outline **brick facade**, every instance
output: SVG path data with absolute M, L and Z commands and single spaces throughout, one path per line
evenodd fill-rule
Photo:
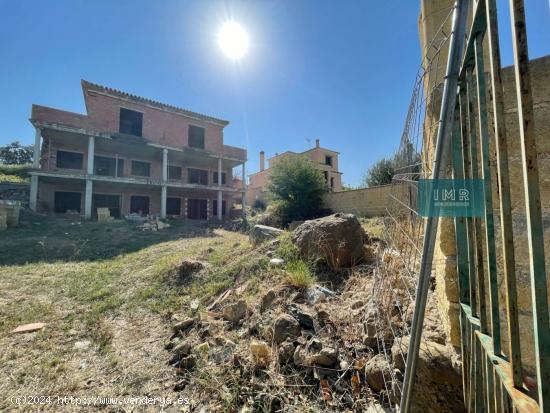
M 234 185 L 233 168 L 244 165 L 246 158 L 246 150 L 223 144 L 223 128 L 227 125 L 227 121 L 196 113 L 132 95 L 109 88 L 82 81 L 82 86 L 87 111 L 86 115 L 78 114 L 37 105 L 32 106 L 31 121 L 38 131 L 42 141 L 40 148 L 40 161 L 31 172 L 31 206 L 41 211 L 50 212 L 55 211 L 55 192 L 74 192 L 73 200 L 81 193 L 80 212 L 89 218 L 94 214 L 90 209 L 96 195 L 117 195 L 121 215 L 130 213 L 131 196 L 149 196 L 149 214 L 164 216 L 162 193 L 168 198 L 177 197 L 181 199 L 181 216 L 186 216 L 188 198 L 207 200 L 209 218 L 216 214 L 212 210 L 213 201 L 217 200 L 220 192 L 226 204 L 226 217 L 234 198 L 241 198 L 245 188 L 238 188 Z M 128 109 L 141 114 L 141 136 L 120 132 L 122 109 Z M 198 148 L 189 146 L 190 125 L 204 129 L 204 146 Z M 132 161 L 148 162 L 149 175 L 144 176 L 133 174 Z M 192 182 L 189 175 L 189 169 L 198 169 L 207 175 L 206 182 Z M 61 155 L 68 156 L 60 151 L 80 155 L 71 155 L 82 161 L 68 167 L 58 159 Z M 163 177 L 164 168 L 171 166 L 181 167 L 181 177 Z M 99 157 L 107 157 L 114 166 L 108 169 L 108 174 L 97 169 Z M 224 183 L 217 183 L 219 166 L 225 177 Z M 86 186 L 93 189 L 86 199 Z M 33 202 L 33 182 L 37 183 Z M 90 147 L 94 154 L 89 156 Z

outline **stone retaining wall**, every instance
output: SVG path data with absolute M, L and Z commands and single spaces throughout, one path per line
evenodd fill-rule
M 26 184 L 14 183 L 6 182 L 4 183 L 0 183 L 0 200 L 5 200 L 20 201 L 24 206 L 28 206 L 30 193 L 30 185 Z
M 371 217 L 384 215 L 386 211 L 386 206 L 388 205 L 389 195 L 393 185 L 386 185 L 375 187 L 339 192 L 328 193 L 323 196 L 323 207 L 328 208 L 335 212 L 339 212 L 352 213 L 359 216 Z

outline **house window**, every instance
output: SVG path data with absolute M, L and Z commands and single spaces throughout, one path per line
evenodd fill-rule
M 173 197 L 169 197 L 167 198 L 166 207 L 166 213 L 169 215 L 180 215 L 181 213 L 181 198 Z
M 331 189 L 334 189 L 334 179 L 332 176 L 330 179 L 330 183 Z
M 331 166 L 332 166 L 332 156 L 330 156 L 326 155 L 325 158 L 325 164 Z
M 182 172 L 182 168 L 178 166 L 168 166 L 168 179 L 171 180 L 181 180 Z
M 214 184 L 218 184 L 218 172 L 213 172 L 213 182 Z M 221 182 L 222 180 L 221 184 L 224 185 L 226 184 L 226 173 L 224 172 L 222 172 L 222 177 Z
M 81 153 L 62 151 L 57 151 L 56 165 L 58 168 L 73 169 L 83 169 L 83 154 Z
M 205 130 L 204 128 L 192 125 L 189 125 L 188 136 L 188 144 L 190 147 L 204 149 L 205 147 Z
M 328 171 L 323 171 L 324 176 L 325 184 L 328 184 Z
M 217 199 L 213 200 L 213 216 L 217 216 L 218 206 L 217 208 L 218 204 Z M 226 201 L 224 200 L 222 200 L 222 216 L 226 215 Z
M 149 213 L 149 197 L 147 196 L 131 196 L 130 211 L 131 213 L 135 213 L 141 215 L 148 215 Z
M 137 161 L 132 161 L 131 174 L 137 176 L 142 176 L 149 177 L 150 175 L 150 164 L 149 162 Z
M 142 131 L 143 113 L 123 108 L 120 108 L 120 113 L 119 132 L 125 134 L 137 136 L 142 136 Z
M 55 192 L 54 197 L 54 213 L 65 213 L 68 211 L 74 211 L 80 213 L 81 209 L 81 193 L 77 192 Z
M 199 199 L 188 199 L 187 206 L 187 218 L 192 219 L 203 220 L 207 220 L 207 200 Z
M 208 171 L 204 170 L 189 168 L 188 171 L 188 183 L 204 185 L 208 185 Z
M 108 157 L 98 156 L 94 156 L 94 174 L 104 176 L 116 176 L 118 177 L 123 176 L 124 164 L 124 160 Z

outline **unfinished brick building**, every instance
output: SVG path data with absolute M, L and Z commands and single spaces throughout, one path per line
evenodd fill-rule
M 223 129 L 229 122 L 84 81 L 82 85 L 87 115 L 78 114 L 33 104 L 30 121 L 36 129 L 30 200 L 31 209 L 46 212 L 64 213 L 69 212 L 83 214 L 86 219 L 93 219 L 99 206 L 109 208 L 112 216 L 118 217 L 131 213 L 144 215 L 177 216 L 200 220 L 228 216 L 236 197 L 244 206 L 246 188 L 231 176 L 235 167 L 242 166 L 242 176 L 245 172 L 246 149 L 223 145 Z

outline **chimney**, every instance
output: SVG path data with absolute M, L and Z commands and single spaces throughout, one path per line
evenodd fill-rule
M 264 171 L 265 167 L 265 153 L 264 151 L 260 151 L 260 171 Z
M 319 148 L 320 146 L 320 140 L 318 139 L 316 139 L 316 148 Z

